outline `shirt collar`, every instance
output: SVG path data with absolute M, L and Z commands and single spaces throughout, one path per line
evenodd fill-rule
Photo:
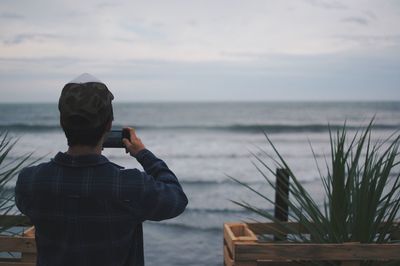
M 73 167 L 81 167 L 94 166 L 109 163 L 109 161 L 105 156 L 101 155 L 93 154 L 76 156 L 72 156 L 66 153 L 60 152 L 58 152 L 58 153 L 52 160 L 54 163 L 66 166 Z

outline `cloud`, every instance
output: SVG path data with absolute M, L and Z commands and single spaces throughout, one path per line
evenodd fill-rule
M 327 9 L 341 9 L 339 10 L 347 9 L 348 7 L 340 2 L 335 0 L 304 0 L 308 3 L 316 7 Z
M 0 66 L 18 64 L 13 72 L 6 67 L 0 72 L 3 88 L 15 88 L 14 92 L 4 93 L 3 101 L 21 100 L 26 101 L 56 101 L 58 97 L 63 84 L 83 72 L 89 72 L 103 80 L 113 92 L 117 101 L 154 101 L 221 100 L 282 100 L 311 99 L 320 100 L 349 99 L 353 100 L 368 99 L 400 99 L 395 89 L 400 81 L 399 69 L 399 62 L 393 61 L 390 65 L 385 58 L 370 59 L 364 56 L 350 58 L 346 55 L 325 56 L 277 56 L 270 58 L 262 58 L 258 61 L 246 64 L 240 61 L 230 62 L 188 62 L 145 60 L 103 61 L 80 61 L 74 58 L 44 58 L 28 59 L 26 64 L 20 59 L 0 61 Z M 56 67 L 57 61 L 65 61 L 65 67 Z M 376 98 L 376 89 L 380 90 L 380 98 Z M 395 54 L 386 56 L 394 57 Z
M 94 62 L 75 57 L 64 57 L 58 56 L 60 57 L 0 57 L 0 80 L 12 76 L 34 76 L 52 73 L 49 77 L 55 73 L 74 73 L 74 69 L 92 68 L 98 62 Z
M 307 0 L 297 1 L 255 0 L 248 3 L 239 0 L 169 1 L 134 1 L 88 0 L 76 5 L 66 0 L 58 1 L 44 0 L 39 3 L 32 1 L 0 1 L 0 91 L 9 88 L 9 98 L 17 98 L 19 94 L 11 91 L 19 88 L 28 101 L 31 95 L 38 100 L 49 99 L 44 88 L 60 87 L 59 81 L 66 81 L 83 72 L 88 72 L 114 83 L 126 99 L 156 100 L 193 99 L 213 99 L 213 91 L 220 101 L 228 98 L 245 99 L 252 97 L 268 100 L 267 88 L 282 89 L 282 97 L 302 97 L 304 90 L 312 87 L 316 95 L 323 98 L 330 88 L 333 94 L 341 95 L 333 89 L 343 88 L 343 98 L 347 97 L 345 90 L 353 90 L 363 96 L 363 88 L 397 88 L 400 83 L 399 65 L 400 33 L 396 26 L 400 23 L 399 6 L 388 0 L 377 1 L 347 0 Z M 381 95 L 390 97 L 388 89 Z M 391 52 L 386 58 L 378 56 Z M 252 94 L 247 92 L 248 88 L 253 88 Z M 382 69 L 377 69 L 377 60 Z
M 347 41 L 353 42 L 361 46 L 400 46 L 400 34 L 397 34 L 393 35 L 346 35 L 334 36 L 337 38 L 342 40 Z
M 40 42 L 44 42 L 49 40 L 50 39 L 57 39 L 61 37 L 58 35 L 53 34 L 33 33 L 25 33 L 23 34 L 18 34 L 14 36 L 3 41 L 4 44 L 9 45 L 14 45 L 23 43 L 31 41 Z
M 154 25 L 136 21 L 135 23 L 130 22 L 126 23 L 127 22 L 119 24 L 123 30 L 132 37 L 134 37 L 134 41 L 135 40 L 160 41 L 165 40 L 166 37 L 164 33 L 160 29 L 160 27 Z M 129 39 L 129 36 L 122 36 L 124 37 L 120 37 L 120 39 Z
M 25 17 L 21 15 L 16 13 L 12 13 L 4 12 L 5 13 L 0 13 L 0 19 L 4 19 L 19 20 L 24 18 Z
M 365 10 L 367 11 L 363 11 L 364 14 L 370 18 L 370 19 L 375 20 L 377 19 L 377 17 L 375 13 L 369 10 Z
M 195 20 L 193 19 L 188 21 L 187 20 L 187 25 L 188 25 L 192 27 L 196 27 L 198 24 L 199 23 Z
M 29 58 L 19 57 L 0 57 L 0 65 L 3 64 L 18 63 L 31 64 L 42 63 L 46 63 L 69 62 L 69 63 L 74 62 L 79 62 L 83 61 L 77 57 L 33 57 Z
M 365 18 L 361 17 L 357 17 L 353 16 L 355 17 L 348 17 L 341 20 L 342 22 L 356 24 L 366 26 L 369 24 L 369 20 Z
M 105 9 L 112 8 L 120 6 L 120 4 L 113 2 L 103 2 L 96 5 L 96 7 L 100 9 Z

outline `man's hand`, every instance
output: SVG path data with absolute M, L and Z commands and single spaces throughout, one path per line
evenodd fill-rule
M 141 150 L 145 149 L 145 147 L 140 138 L 137 137 L 136 133 L 134 128 L 132 128 L 126 127 L 125 130 L 129 130 L 130 134 L 130 142 L 128 139 L 124 138 L 122 140 L 126 148 L 126 153 L 128 153 L 129 152 L 131 156 L 135 157 Z

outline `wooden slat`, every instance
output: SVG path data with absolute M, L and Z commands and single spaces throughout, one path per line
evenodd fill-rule
M 36 261 L 28 262 L 24 262 L 19 258 L 0 258 L 0 266 L 6 265 L 19 266 L 34 266 L 36 265 Z
M 0 258 L 0 265 L 13 265 L 15 266 L 36 265 L 37 254 L 36 253 L 35 232 L 35 228 L 32 226 L 23 232 L 22 236 L 0 236 L 0 251 L 5 252 L 21 252 L 21 259 L 4 258 Z
M 35 236 L 35 228 L 36 227 L 32 226 L 31 227 L 24 231 L 23 234 L 24 237 L 29 237 L 34 238 Z
M 24 252 L 35 253 L 36 251 L 36 245 L 35 240 L 34 238 L 26 237 L 17 237 L 5 236 L 1 236 L 0 239 L 0 251 L 17 252 Z
M 234 249 L 234 244 L 233 240 L 234 236 L 233 233 L 230 228 L 230 224 L 224 224 L 224 241 L 231 254 L 233 254 L 232 253 Z
M 225 244 L 223 248 L 224 260 L 224 265 L 227 266 L 234 266 L 234 262 L 230 253 L 229 252 L 228 248 Z
M 342 261 L 341 264 L 341 266 L 360 266 L 360 262 L 358 261 Z
M 400 240 L 400 230 L 399 230 L 395 232 L 393 232 L 389 235 L 391 235 L 391 239 L 394 240 Z
M 24 262 L 36 262 L 37 256 L 37 254 L 35 253 L 29 253 L 25 252 L 23 253 L 22 254 L 21 261 Z
M 274 216 L 276 219 L 282 222 L 287 222 L 288 220 L 288 204 L 287 204 L 289 197 L 289 174 L 287 170 L 285 169 L 279 169 L 279 167 L 276 171 L 276 180 L 275 195 Z
M 305 234 L 309 233 L 304 226 L 303 226 L 298 223 L 288 222 L 282 223 L 286 226 L 283 227 L 275 223 L 245 223 L 247 224 L 249 229 L 253 231 L 256 235 L 269 234 L 273 234 L 277 232 L 286 233 L 290 233 L 290 230 L 298 233 L 301 234 Z M 289 230 L 288 231 L 285 227 L 287 227 L 291 229 Z
M 257 262 L 257 266 L 286 266 L 298 265 L 299 260 L 303 263 L 309 261 L 322 261 L 327 260 L 336 261 L 340 261 L 341 265 L 350 266 L 359 266 L 362 260 L 371 260 L 377 262 L 373 265 L 381 265 L 381 262 L 391 260 L 396 261 L 400 261 L 400 244 L 363 244 L 357 243 L 331 244 L 318 244 L 278 242 L 258 242 L 255 234 L 267 234 L 272 235 L 278 231 L 282 231 L 283 228 L 273 223 L 250 223 L 242 227 L 240 223 L 228 223 L 224 225 L 224 263 L 228 266 L 235 266 Z M 307 230 L 299 224 L 290 222 L 285 224 L 290 227 L 295 231 L 306 234 Z M 393 232 L 392 237 L 397 235 L 399 232 Z M 250 233 L 255 238 L 249 238 Z
M 250 261 L 240 262 L 234 262 L 234 261 L 231 256 L 231 254 L 230 254 L 227 246 L 225 244 L 224 246 L 224 265 L 227 266 L 256 266 L 260 265 L 255 261 L 251 262 Z
M 36 261 L 35 263 L 19 262 L 1 262 L 0 260 L 0 266 L 36 266 Z
M 247 224 L 249 229 L 253 231 L 256 235 L 269 234 L 274 234 L 274 233 L 282 231 L 282 233 L 290 233 L 290 231 L 279 225 L 275 223 L 245 223 Z M 298 223 L 292 222 L 285 222 L 287 223 L 282 223 L 291 230 L 300 234 L 308 234 L 309 232 L 305 227 Z M 397 227 L 398 225 L 399 231 L 395 232 L 392 233 L 394 239 L 395 238 L 400 238 L 400 223 L 396 222 Z
M 242 223 L 225 223 L 224 226 L 224 239 L 227 247 L 234 260 L 235 260 L 235 251 L 234 247 L 235 243 L 239 242 L 242 243 L 253 243 L 258 240 L 257 239 L 256 235 L 250 230 L 249 229 L 247 225 Z
M 235 262 L 232 258 L 232 256 L 229 251 L 227 246 L 225 244 L 224 247 L 223 251 L 224 255 L 224 265 L 227 266 L 261 266 L 265 265 L 272 266 L 284 266 L 289 265 L 289 264 L 285 263 L 280 263 L 280 262 L 275 265 L 276 264 L 272 262 L 258 261 L 237 261 Z M 290 264 L 290 266 L 293 266 L 293 263 L 290 263 Z
M 350 261 L 355 260 L 377 260 L 381 259 L 388 260 L 400 260 L 400 244 L 353 244 L 349 245 L 343 244 L 281 244 L 259 243 L 242 243 L 235 243 L 234 260 L 239 261 L 271 260 L 276 261 L 295 260 L 314 261 L 323 260 L 332 260 L 341 261 L 346 260 Z
M 16 226 L 31 226 L 32 224 L 30 220 L 27 216 L 21 215 L 1 215 L 0 218 L 0 226 L 7 226 L 11 225 Z
M 257 266 L 294 266 L 299 265 L 303 266 L 306 264 L 303 262 L 301 263 L 292 261 L 278 262 L 272 261 L 258 260 L 257 262 Z

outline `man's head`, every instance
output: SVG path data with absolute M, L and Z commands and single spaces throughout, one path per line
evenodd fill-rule
M 60 112 L 60 122 L 68 141 L 69 146 L 81 145 L 88 146 L 96 146 L 106 131 L 110 130 L 113 114 L 112 101 L 114 97 L 105 84 L 96 78 L 90 75 L 85 73 L 65 85 L 60 96 L 58 107 Z

